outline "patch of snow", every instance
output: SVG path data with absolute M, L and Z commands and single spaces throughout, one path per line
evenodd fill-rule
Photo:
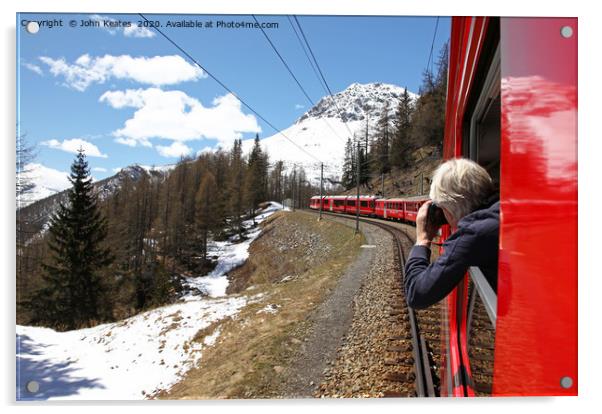
M 213 346 L 217 340 L 221 332 L 221 327 L 217 327 L 213 333 L 209 335 L 204 338 L 203 343 L 207 346 Z
M 203 276 L 186 278 L 186 286 L 193 291 L 199 291 L 211 297 L 221 297 L 226 295 L 226 290 L 229 283 L 227 276 L 229 272 L 243 264 L 247 259 L 249 255 L 248 250 L 251 244 L 261 234 L 261 228 L 257 227 L 253 227 L 253 219 L 243 221 L 242 226 L 247 230 L 245 234 L 246 240 L 238 243 L 238 235 L 233 236 L 230 240 L 221 242 L 211 242 L 208 246 L 208 254 L 217 258 L 217 264 L 214 270 L 208 274 Z M 267 207 L 259 211 L 255 218 L 255 223 L 258 224 L 262 222 L 276 211 L 285 210 L 281 204 L 276 202 L 269 202 Z M 192 293 L 184 298 L 185 301 L 195 297 Z
M 278 308 L 282 307 L 281 306 L 276 304 L 268 304 L 263 308 L 256 312 L 257 314 L 264 313 L 274 314 L 278 312 Z
M 278 282 L 281 283 L 285 283 L 291 281 L 295 279 L 295 276 L 291 275 L 286 275 Z
M 187 279 L 188 285 L 206 293 L 209 297 L 190 294 L 180 303 L 155 309 L 118 322 L 100 325 L 92 328 L 62 332 L 46 328 L 23 326 L 16 326 L 17 400 L 77 399 L 82 400 L 112 400 L 143 399 L 178 382 L 186 372 L 200 362 L 203 349 L 216 343 L 221 331 L 219 325 L 212 334 L 198 341 L 192 340 L 199 331 L 227 317 L 234 317 L 247 304 L 260 301 L 264 294 L 257 294 L 249 298 L 242 296 L 224 296 L 228 285 L 227 273 L 244 262 L 248 257 L 248 247 L 259 235 L 262 229 L 253 226 L 252 219 L 243 223 L 247 229 L 245 241 L 238 243 L 231 241 L 214 243 L 211 254 L 217 256 L 218 264 L 208 276 Z M 284 209 L 279 203 L 272 202 L 255 217 L 255 223 L 260 223 L 276 211 Z M 39 391 L 30 394 L 26 385 L 32 381 L 39 383 Z M 267 305 L 266 312 L 275 313 L 275 305 Z M 153 240 L 144 240 L 148 245 Z
M 91 328 L 58 333 L 52 329 L 17 325 L 16 345 L 17 349 L 17 400 L 76 399 L 109 400 L 142 399 L 177 382 L 185 372 L 199 363 L 204 348 L 214 344 L 220 333 L 219 327 L 200 342 L 192 341 L 197 332 L 215 322 L 236 314 L 242 307 L 258 298 L 233 297 L 216 299 L 196 297 L 196 299 L 148 311 L 119 322 L 101 325 Z M 39 391 L 32 394 L 27 391 L 27 383 L 35 380 L 39 385 Z

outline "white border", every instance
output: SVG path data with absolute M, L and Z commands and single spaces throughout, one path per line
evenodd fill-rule
M 1 385 L 2 401 L 11 411 L 15 409 L 14 334 L 14 238 L 15 220 L 14 203 L 15 69 L 15 15 L 16 11 L 45 12 L 113 12 L 178 13 L 333 14 L 468 15 L 541 16 L 575 16 L 579 18 L 579 217 L 579 309 L 580 321 L 579 344 L 579 398 L 512 398 L 472 401 L 412 401 L 398 400 L 376 401 L 260 401 L 175 403 L 127 404 L 129 410 L 141 408 L 148 412 L 164 411 L 167 404 L 179 410 L 239 412 L 243 410 L 262 412 L 304 412 L 318 410 L 344 410 L 350 412 L 364 412 L 367 408 L 381 411 L 424 410 L 503 413 L 520 408 L 550 411 L 588 410 L 601 405 L 599 394 L 601 361 L 599 347 L 602 343 L 600 333 L 594 329 L 600 326 L 598 304 L 602 302 L 601 269 L 597 259 L 602 218 L 599 173 L 595 163 L 602 153 L 602 137 L 599 112 L 602 93 L 600 86 L 602 27 L 597 11 L 592 5 L 597 2 L 501 0 L 496 4 L 482 1 L 467 1 L 323 0 L 248 1 L 204 0 L 145 0 L 141 1 L 107 0 L 92 2 L 61 0 L 7 0 L 0 2 L 3 52 L 1 113 L 4 134 L 0 186 L 3 196 L 1 206 L 5 229 L 0 248 L 4 270 L 2 280 L 3 305 L 2 354 L 5 359 Z M 73 412 L 82 408 L 72 405 L 45 404 L 21 407 L 27 411 L 43 409 L 47 412 Z M 109 407 L 86 404 L 86 411 L 105 412 Z M 553 254 L 554 246 L 547 246 L 543 245 Z

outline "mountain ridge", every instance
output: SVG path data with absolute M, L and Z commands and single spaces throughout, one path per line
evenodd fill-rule
M 399 101 L 406 88 L 391 84 L 377 82 L 364 84 L 353 83 L 333 96 L 335 101 L 329 96 L 322 97 L 319 102 L 301 116 L 289 127 L 260 141 L 263 149 L 267 151 L 272 161 L 282 160 L 287 170 L 303 166 L 309 180 L 313 184 L 319 183 L 320 175 L 320 164 L 324 162 L 324 178 L 339 182 L 342 169 L 346 140 L 351 135 L 364 134 L 367 125 L 369 134 L 373 131 L 387 104 L 392 125 Z M 248 154 L 253 144 L 253 139 L 243 140 L 243 151 Z M 419 96 L 408 90 L 411 100 L 415 101 Z M 301 151 L 288 140 L 292 140 L 306 152 Z

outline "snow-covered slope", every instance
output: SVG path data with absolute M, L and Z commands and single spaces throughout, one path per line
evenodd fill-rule
M 249 245 L 261 234 L 261 226 L 253 227 L 251 219 L 243 223 L 246 229 L 244 242 L 233 237 L 230 241 L 210 243 L 210 253 L 218 260 L 215 270 L 204 276 L 188 278 L 189 291 L 179 303 L 154 309 L 115 323 L 99 325 L 92 328 L 61 332 L 46 328 L 16 325 L 16 346 L 17 400 L 75 399 L 80 400 L 132 400 L 145 399 L 177 382 L 191 368 L 202 362 L 203 351 L 216 343 L 221 331 L 220 323 L 224 318 L 233 317 L 247 304 L 265 302 L 269 296 L 257 293 L 226 295 L 228 282 L 227 273 L 247 260 Z M 254 219 L 259 224 L 276 211 L 287 209 L 275 202 L 270 202 Z M 268 304 L 264 309 L 270 312 L 274 311 Z M 32 381 L 39 387 L 31 391 Z
M 371 134 L 387 103 L 390 116 L 394 115 L 404 88 L 395 85 L 379 83 L 360 84 L 354 83 L 343 91 L 334 95 L 336 105 L 329 96 L 323 98 L 292 125 L 282 131 L 285 136 L 279 133 L 261 140 L 262 147 L 267 150 L 272 162 L 280 160 L 284 161 L 287 169 L 292 169 L 295 165 L 303 167 L 312 183 L 319 182 L 320 172 L 320 161 L 324 163 L 324 175 L 336 180 L 340 177 L 343 163 L 345 143 L 350 134 L 365 135 L 366 121 Z M 252 147 L 254 140 L 244 140 L 243 149 L 247 154 Z M 291 143 L 286 137 L 293 141 L 306 152 L 304 152 Z M 416 99 L 417 95 L 408 91 L 412 99 Z
M 24 168 L 28 171 L 25 175 L 25 179 L 32 182 L 34 186 L 31 192 L 27 193 L 17 200 L 17 209 L 26 207 L 38 201 L 58 194 L 71 187 L 71 184 L 68 179 L 69 172 L 62 172 L 49 168 L 37 163 L 31 163 Z M 101 199 L 106 196 L 110 195 L 115 189 L 119 188 L 124 177 L 127 176 L 134 181 L 137 181 L 142 175 L 146 174 L 152 176 L 162 176 L 168 174 L 171 170 L 175 168 L 175 164 L 159 166 L 149 166 L 134 164 L 123 168 L 114 175 L 95 182 L 95 186 Z

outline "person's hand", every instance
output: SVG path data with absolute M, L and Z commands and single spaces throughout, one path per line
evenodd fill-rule
M 422 205 L 418 211 L 416 221 L 416 233 L 417 237 L 416 244 L 421 246 L 430 247 L 431 240 L 435 237 L 437 229 L 430 229 L 427 222 L 427 218 L 428 208 L 432 203 L 431 199 Z

